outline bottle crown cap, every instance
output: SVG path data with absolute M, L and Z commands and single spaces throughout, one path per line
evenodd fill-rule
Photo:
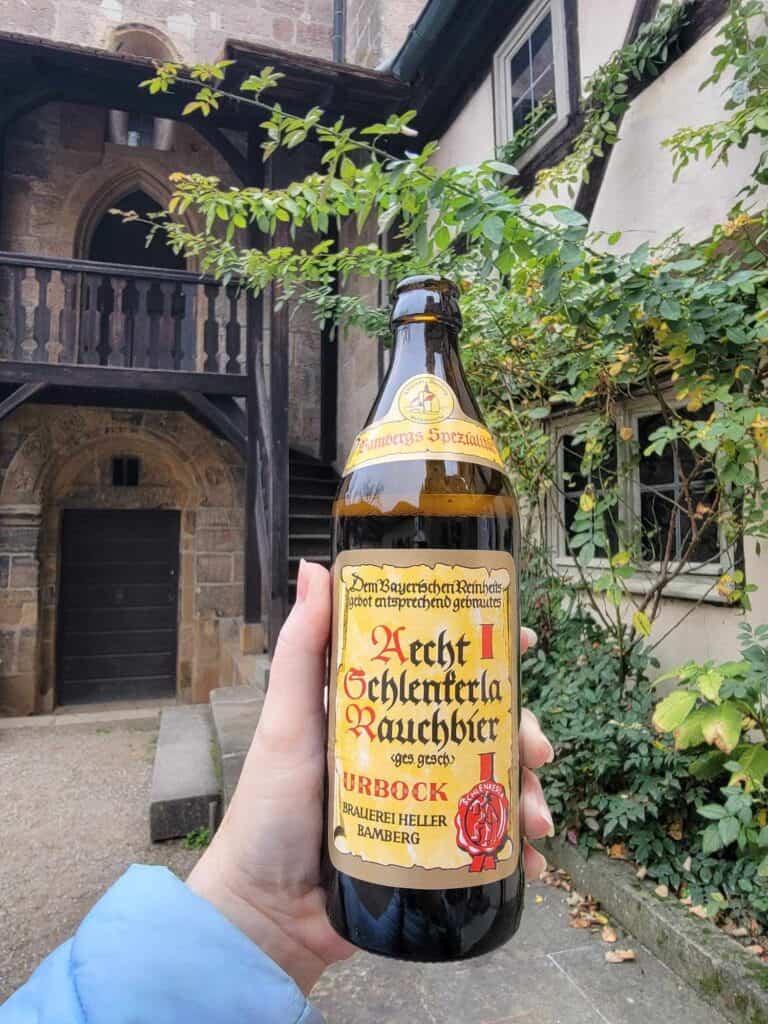
M 410 321 L 438 321 L 449 324 L 457 330 L 461 327 L 462 319 L 459 307 L 459 291 L 456 285 L 448 279 L 430 275 L 415 275 L 403 279 L 395 286 L 391 322 L 393 326 Z

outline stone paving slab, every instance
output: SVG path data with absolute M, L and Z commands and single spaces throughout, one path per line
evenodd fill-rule
M 652 1014 L 679 1024 L 725 1024 L 723 1018 L 633 939 L 620 933 L 618 948 L 632 947 L 638 961 L 614 966 L 605 962 L 606 944 L 592 932 L 570 928 L 565 892 L 538 883 L 527 886 L 527 907 L 519 934 L 503 948 L 478 960 L 441 965 L 403 963 L 361 953 L 328 971 L 313 990 L 312 999 L 329 1024 L 582 1024 L 646 1024 Z

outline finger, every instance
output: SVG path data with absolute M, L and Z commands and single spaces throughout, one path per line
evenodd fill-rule
M 533 772 L 526 768 L 522 770 L 521 816 L 521 825 L 524 836 L 535 839 L 554 835 L 554 824 L 540 782 Z
M 520 632 L 520 651 L 521 655 L 526 653 L 526 651 L 536 646 L 538 642 L 538 638 L 535 630 L 527 627 L 521 627 Z
M 324 717 L 323 692 L 325 669 L 325 657 L 330 625 L 330 589 L 329 574 L 323 566 L 301 560 L 297 582 L 297 598 L 292 610 L 280 632 L 271 666 L 268 688 L 259 724 L 260 736 L 278 744 L 290 744 L 302 736 L 306 738 L 308 726 Z
M 524 842 L 523 849 L 523 856 L 525 875 L 528 880 L 536 880 L 540 878 L 547 868 L 547 862 L 545 857 L 527 842 Z
M 525 708 L 521 711 L 520 734 L 520 746 L 522 763 L 530 768 L 535 769 L 554 760 L 554 750 L 550 742 L 542 731 L 537 718 L 529 709 Z

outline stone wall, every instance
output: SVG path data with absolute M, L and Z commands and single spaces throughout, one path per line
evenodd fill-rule
M 412 24 L 416 21 L 425 5 L 425 0 L 348 0 L 346 20 L 346 58 L 348 62 L 368 67 L 374 67 L 394 56 L 404 41 Z
M 3 9 L 3 31 L 23 33 L 78 45 L 108 49 L 113 48 L 115 30 L 122 26 L 150 27 L 175 57 L 187 62 L 216 60 L 221 57 L 226 39 L 236 39 L 330 59 L 332 30 L 332 0 L 220 0 L 214 5 L 202 5 L 196 0 L 35 0 L 31 3 L 4 4 Z
M 206 701 L 210 689 L 228 682 L 222 677 L 223 647 L 238 637 L 243 608 L 244 470 L 242 459 L 228 443 L 217 438 L 184 413 L 26 405 L 0 424 L 0 711 L 26 713 L 51 709 L 55 705 L 56 637 L 61 512 L 66 508 L 179 509 L 181 516 L 177 682 L 179 700 Z M 112 487 L 111 460 L 114 455 L 138 456 L 142 465 L 141 485 L 132 489 Z

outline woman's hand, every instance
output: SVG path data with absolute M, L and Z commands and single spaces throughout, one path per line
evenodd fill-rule
M 296 602 L 279 635 L 263 709 L 235 794 L 219 830 L 187 881 L 190 888 L 210 902 L 249 937 L 308 993 L 326 966 L 353 953 L 355 949 L 333 930 L 325 914 L 325 895 L 319 884 L 326 751 L 323 691 L 331 605 L 329 574 L 321 565 L 303 562 L 298 576 Z M 521 728 L 521 758 L 523 763 L 522 830 L 531 839 L 553 834 L 552 820 L 534 769 L 553 759 L 553 750 L 532 713 L 523 710 Z M 524 849 L 525 873 L 530 878 L 538 878 L 545 866 L 544 858 L 526 842 Z M 533 631 L 521 630 L 521 650 L 536 642 Z

